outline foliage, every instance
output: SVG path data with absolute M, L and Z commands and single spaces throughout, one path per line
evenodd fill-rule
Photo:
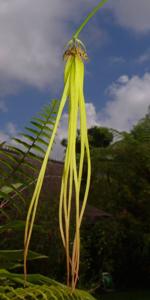
M 100 147 L 104 147 L 104 148 L 109 146 L 113 139 L 113 134 L 110 129 L 109 129 L 105 127 L 98 127 L 96 126 L 89 129 L 88 130 L 89 140 L 91 148 L 92 147 L 98 148 Z
M 137 124 L 130 133 L 124 133 L 121 139 L 105 148 L 92 149 L 92 174 L 91 187 L 89 197 L 89 204 L 101 209 L 108 211 L 112 216 L 111 218 L 103 219 L 91 224 L 86 222 L 83 224 L 81 234 L 81 272 L 79 280 L 79 286 L 89 288 L 97 286 L 97 283 L 101 288 L 101 276 L 102 272 L 111 272 L 116 287 L 125 286 L 132 287 L 138 285 L 149 285 L 150 271 L 149 259 L 150 253 L 150 204 L 149 200 L 150 192 L 150 155 L 149 151 L 150 147 L 149 138 L 149 120 L 147 116 Z M 51 205 L 49 205 L 49 197 L 47 192 L 42 195 L 33 234 L 33 239 L 31 245 L 31 249 L 48 257 L 43 265 L 43 259 L 30 261 L 29 266 L 29 272 L 40 272 L 64 282 L 64 263 L 65 259 L 59 236 L 59 230 L 57 214 L 58 206 L 58 195 L 51 194 Z M 3 223 L 0 227 L 0 243 L 1 249 L 7 250 L 18 249 L 22 249 L 22 237 L 24 229 L 24 223 L 25 211 L 30 197 L 25 192 L 25 196 L 26 203 L 18 201 L 18 198 L 11 199 L 3 210 L 8 215 L 9 219 L 3 215 L 2 219 Z M 20 262 L 16 260 L 10 266 L 17 266 L 16 270 L 22 273 L 22 267 L 17 267 Z M 39 282 L 36 284 L 47 285 L 47 282 Z M 84 179 L 82 185 L 84 189 Z M 11 207 L 13 201 L 15 205 Z
M 81 273 L 80 282 L 81 286 L 86 286 L 87 282 L 92 288 L 96 290 L 103 288 L 102 279 L 102 272 L 109 272 L 111 275 L 114 269 L 114 250 L 118 244 L 118 228 L 116 220 L 112 217 L 108 217 L 107 219 L 100 219 L 96 221 L 98 222 L 88 223 L 84 224 L 82 231 L 82 241 L 81 245 L 82 249 L 81 254 Z
M 150 298 L 150 291 L 146 289 L 141 289 L 137 288 L 137 289 L 134 290 L 134 289 L 126 291 L 117 291 L 109 293 L 104 294 L 97 299 L 99 299 L 103 298 L 103 300 L 142 300 L 149 300 Z
M 150 110 L 147 115 L 146 115 L 144 119 L 140 120 L 133 128 L 131 132 L 132 136 L 137 140 L 141 142 L 148 143 L 146 142 L 150 142 Z
M 104 148 L 108 147 L 113 140 L 114 133 L 112 130 L 105 127 L 101 127 L 95 126 L 88 129 L 88 136 L 90 148 L 100 148 L 104 147 Z M 79 153 L 80 153 L 80 133 L 78 129 L 77 133 L 76 142 L 76 152 Z M 67 147 L 67 139 L 63 139 L 61 142 L 62 146 Z
M 7 144 L 3 143 L 0 149 L 0 171 L 1 175 L 0 182 L 0 198 L 1 202 L 0 205 L 1 213 L 0 217 L 4 221 L 5 218 L 9 219 L 9 215 L 7 207 L 10 206 L 12 210 L 13 207 L 19 211 L 18 200 L 16 206 L 16 199 L 20 199 L 26 205 L 26 199 L 24 191 L 36 183 L 37 173 L 41 160 L 41 156 L 43 156 L 45 152 L 45 147 L 47 147 L 49 138 L 54 125 L 57 112 L 58 108 L 58 100 L 53 100 L 50 105 L 45 106 L 39 115 L 39 117 L 34 117 L 31 122 L 31 126 L 26 127 L 26 133 L 22 133 L 20 138 L 16 137 L 12 139 L 11 143 Z
M 0 153 L 0 172 L 1 170 L 0 186 L 1 190 L 0 195 L 0 221 L 2 225 L 0 227 L 0 249 L 1 247 L 0 265 L 9 269 L 14 268 L 19 271 L 22 270 L 22 250 L 17 250 L 22 248 L 25 223 L 26 210 L 31 196 L 32 190 L 37 178 L 37 174 L 41 161 L 41 156 L 44 154 L 47 143 L 52 131 L 59 103 L 59 102 L 55 100 L 49 105 L 45 106 L 39 115 L 39 117 L 35 117 L 31 122 L 31 126 L 26 127 L 28 133 L 22 133 L 20 138 L 14 139 L 13 140 L 17 140 L 17 144 L 13 145 L 11 141 L 11 146 L 5 143 L 1 144 Z M 43 223 L 35 224 L 34 229 L 33 243 L 35 243 L 37 250 L 43 251 L 44 254 L 47 254 L 47 242 L 49 242 L 49 229 L 48 218 L 51 220 L 49 212 L 46 216 L 46 220 L 42 217 Z M 45 255 L 37 254 L 31 251 L 29 254 L 29 261 L 33 268 L 35 264 L 33 258 L 31 262 L 31 254 L 33 253 L 36 258 L 44 259 Z M 57 217 L 55 205 L 53 207 L 56 213 L 53 213 L 53 219 L 50 224 L 54 223 L 54 227 L 56 223 L 55 221 Z M 39 238 L 43 238 L 43 241 L 40 245 L 38 242 Z M 53 203 L 57 202 L 53 200 L 56 196 L 52 197 Z M 49 204 L 45 201 L 46 204 L 49 208 Z M 46 205 L 45 208 L 47 210 Z M 41 216 L 40 211 L 39 214 Z
M 89 203 L 100 209 L 104 209 L 112 214 L 112 219 L 92 225 L 88 232 L 88 237 L 83 233 L 83 248 L 85 248 L 85 257 L 87 257 L 87 265 L 89 265 L 89 271 L 83 263 L 85 274 L 91 274 L 93 282 L 97 282 L 101 272 L 112 272 L 116 286 L 125 286 L 132 287 L 138 285 L 148 286 L 150 275 L 150 266 L 149 262 L 150 250 L 150 226 L 149 222 L 150 216 L 150 204 L 149 200 L 150 196 L 150 131 L 149 129 L 150 119 L 147 115 L 144 120 L 140 121 L 133 129 L 130 133 L 124 133 L 121 140 L 119 140 L 105 149 L 92 149 L 92 174 L 91 187 L 89 197 Z M 97 257 L 95 266 L 93 257 Z M 87 237 L 84 241 L 84 235 Z
M 27 281 L 25 288 L 24 285 L 24 279 L 23 275 L 14 274 L 2 269 L 0 271 L 0 298 L 1 300 L 5 299 L 9 300 L 10 299 L 23 299 L 30 300 L 34 299 L 39 300 L 37 299 L 44 300 L 50 300 L 54 299 L 57 300 L 61 299 L 65 300 L 69 299 L 84 300 L 94 300 L 94 299 L 91 295 L 84 291 L 80 290 L 76 290 L 72 292 L 72 290 L 64 285 L 61 284 L 44 276 L 38 275 L 40 274 L 30 275 L 28 278 L 28 283 Z
M 22 249 L 20 250 L 0 250 L 0 262 L 1 268 L 4 268 L 8 270 L 17 269 L 15 268 L 22 267 L 23 265 L 23 251 Z M 48 257 L 32 251 L 29 251 L 29 253 L 28 260 L 31 261 L 42 259 L 47 259 Z

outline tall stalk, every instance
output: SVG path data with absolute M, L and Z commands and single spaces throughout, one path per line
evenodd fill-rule
M 77 39 L 80 33 L 86 25 L 90 20 L 97 12 L 98 10 L 104 6 L 104 4 L 108 2 L 108 0 L 102 0 L 88 15 L 86 18 L 78 28 L 74 34 L 73 33 L 73 38 L 76 39 Z

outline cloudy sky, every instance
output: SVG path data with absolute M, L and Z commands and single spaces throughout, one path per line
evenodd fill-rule
M 43 105 L 50 102 L 54 98 L 60 98 L 63 86 L 63 64 L 62 57 L 64 46 L 87 14 L 99 1 L 91 0 L 0 0 L 0 140 L 7 140 L 11 136 L 17 135 L 29 122 L 31 118 L 41 109 Z M 107 5 L 95 16 L 85 28 L 80 37 L 87 46 L 89 61 L 86 65 L 85 92 L 88 122 L 88 126 L 97 125 L 112 127 L 119 130 L 130 130 L 135 123 L 145 115 L 150 104 L 150 0 L 109 0 Z M 66 133 L 67 111 L 64 111 L 55 149 L 55 157 L 59 160 L 60 152 L 59 141 Z

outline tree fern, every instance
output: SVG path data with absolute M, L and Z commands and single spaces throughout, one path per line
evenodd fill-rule
M 7 205 L 9 201 L 17 197 L 25 201 L 23 194 L 23 192 L 26 188 L 35 183 L 37 175 L 37 171 L 39 168 L 39 164 L 41 160 L 41 157 L 45 154 L 45 150 L 48 144 L 47 140 L 50 138 L 51 132 L 53 128 L 59 104 L 58 100 L 53 100 L 50 105 L 45 105 L 38 117 L 34 117 L 30 124 L 32 126 L 25 127 L 26 131 L 20 134 L 19 137 L 15 137 L 8 143 L 0 143 L 0 171 L 1 175 L 0 184 L 0 206 L 1 210 Z M 16 202 L 12 201 L 12 206 Z
M 0 290 L 0 299 L 14 300 L 18 299 L 29 300 L 35 299 L 44 300 L 94 300 L 93 296 L 92 296 L 87 292 L 80 290 L 76 289 L 73 293 L 72 290 L 64 285 L 59 283 L 56 281 L 42 275 L 37 274 L 29 275 L 27 284 L 24 289 L 24 282 L 23 275 L 10 273 L 10 272 L 0 269 L 0 283 L 1 281 Z

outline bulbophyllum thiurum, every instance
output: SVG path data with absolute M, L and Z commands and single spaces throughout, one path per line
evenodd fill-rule
M 27 278 L 27 259 L 29 246 L 37 208 L 40 194 L 45 174 L 47 164 L 54 140 L 59 123 L 65 105 L 68 100 L 68 140 L 64 164 L 61 187 L 59 209 L 59 221 L 61 237 L 66 254 L 67 280 L 67 285 L 72 287 L 72 291 L 76 287 L 79 273 L 80 249 L 80 229 L 83 216 L 86 205 L 90 184 L 91 170 L 91 166 L 89 146 L 87 130 L 86 113 L 84 94 L 84 61 L 88 59 L 85 46 L 82 41 L 77 38 L 79 34 L 86 24 L 95 14 L 108 0 L 102 0 L 91 12 L 84 21 L 68 43 L 67 48 L 63 56 L 65 62 L 64 75 L 64 87 L 57 116 L 48 147 L 46 151 L 33 195 L 31 201 L 27 215 L 24 239 L 24 266 L 25 282 Z M 71 208 L 71 207 L 73 197 L 75 200 L 74 208 L 75 212 L 75 224 L 73 245 L 70 241 Z M 79 166 L 77 166 L 76 155 L 76 139 L 78 124 L 78 120 L 79 118 L 80 132 L 80 151 Z M 81 200 L 81 183 L 85 158 L 87 164 L 86 185 L 84 193 Z M 73 195 L 73 189 L 74 191 L 74 198 Z

